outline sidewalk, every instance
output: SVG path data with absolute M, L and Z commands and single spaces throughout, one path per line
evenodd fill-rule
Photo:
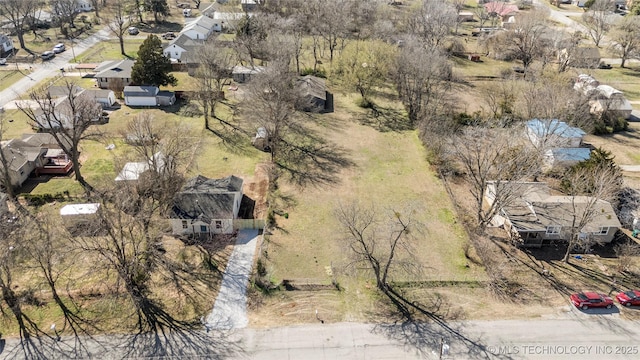
M 259 235 L 257 230 L 250 229 L 238 231 L 238 237 L 224 273 L 221 286 L 212 311 L 207 317 L 205 325 L 207 329 L 225 329 L 243 328 L 248 325 L 248 319 L 246 311 L 246 293 L 252 269 L 254 256 Z

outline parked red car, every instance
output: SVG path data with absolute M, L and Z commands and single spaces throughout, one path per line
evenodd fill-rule
M 610 309 L 613 305 L 613 301 L 610 297 L 600 293 L 592 292 L 583 292 L 579 293 L 573 294 L 569 297 L 574 306 L 583 310 L 586 310 L 590 308 L 605 308 Z
M 627 306 L 640 306 L 640 291 L 638 290 L 630 290 L 625 292 L 621 292 L 616 296 L 616 300 L 622 305 Z

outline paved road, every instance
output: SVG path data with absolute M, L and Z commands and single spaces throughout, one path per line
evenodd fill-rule
M 95 338 L 87 341 L 88 352 L 78 358 L 121 359 L 160 359 L 207 358 L 276 360 L 290 359 L 438 359 L 441 347 L 449 348 L 443 359 L 515 359 L 550 360 L 592 359 L 623 360 L 640 358 L 640 323 L 618 319 L 617 313 L 596 312 L 587 314 L 571 308 L 563 319 L 552 319 L 454 322 L 446 324 L 436 322 L 412 324 L 375 324 L 354 323 L 316 324 L 264 329 L 247 328 L 230 332 L 161 333 L 157 336 L 115 336 Z M 69 350 L 74 346 L 70 338 L 57 342 L 51 341 L 40 344 L 39 349 L 49 358 L 68 358 L 75 355 Z M 24 358 L 16 340 L 7 340 L 3 347 L 0 343 L 0 359 Z
M 108 27 L 106 27 L 85 39 L 74 44 L 73 51 L 69 45 L 66 51 L 56 55 L 55 59 L 32 65 L 34 69 L 32 73 L 13 84 L 8 88 L 0 92 L 0 109 L 8 103 L 14 100 L 22 94 L 26 93 L 35 85 L 44 79 L 53 77 L 59 74 L 62 67 L 66 69 L 71 66 L 70 61 L 73 60 L 73 53 L 78 56 L 97 43 L 108 40 L 112 34 Z
M 232 253 L 229 259 L 227 267 L 223 276 L 221 286 L 212 311 L 206 318 L 206 327 L 213 329 L 228 329 L 243 328 L 247 326 L 248 322 L 246 311 L 246 294 L 250 276 L 252 269 L 254 256 L 259 235 L 257 230 L 248 229 L 250 230 L 240 230 Z

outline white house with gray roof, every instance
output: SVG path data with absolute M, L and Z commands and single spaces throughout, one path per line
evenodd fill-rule
M 198 47 L 203 45 L 204 41 L 202 40 L 195 40 L 184 34 L 180 34 L 177 38 L 170 42 L 163 50 L 164 56 L 174 61 L 187 62 L 187 53 L 192 54 L 196 51 Z
M 181 190 L 174 198 L 174 203 L 170 215 L 170 219 L 174 235 L 213 234 L 229 234 L 234 232 L 233 220 L 237 219 L 243 195 L 243 180 L 233 175 L 222 179 L 210 179 L 203 176 L 198 176 L 188 180 Z

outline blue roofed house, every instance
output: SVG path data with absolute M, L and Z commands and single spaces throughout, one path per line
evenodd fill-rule
M 580 147 L 583 138 L 586 133 L 580 128 L 570 126 L 565 122 L 555 119 L 545 120 L 533 119 L 527 122 L 527 136 L 536 148 L 575 148 Z
M 543 170 L 547 172 L 557 170 L 571 166 L 581 161 L 589 159 L 591 151 L 589 148 L 581 147 L 583 137 L 587 134 L 581 128 L 573 127 L 564 122 L 557 119 L 546 120 L 534 119 L 527 122 L 526 131 L 526 135 L 533 145 L 543 153 L 543 162 L 542 166 Z
M 170 219 L 174 235 L 226 234 L 234 233 L 234 220 L 237 219 L 243 194 L 243 179 L 232 175 L 221 179 L 210 179 L 203 176 L 198 176 L 187 181 L 181 190 L 174 196 L 174 203 L 170 213 Z
M 591 151 L 589 148 L 554 148 L 552 149 L 548 149 L 544 154 L 544 159 L 543 170 L 547 171 L 551 171 L 569 167 L 574 165 L 579 162 L 589 160 Z

